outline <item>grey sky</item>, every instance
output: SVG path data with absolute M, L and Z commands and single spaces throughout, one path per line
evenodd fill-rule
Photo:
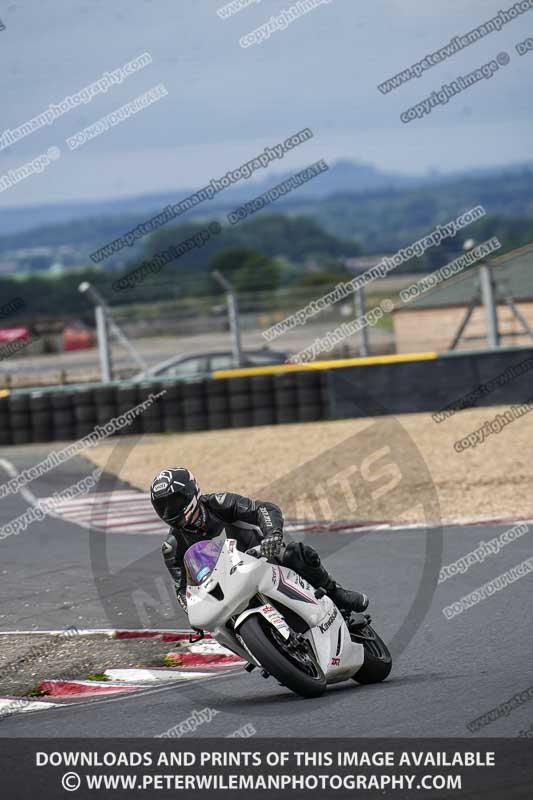
M 475 166 L 492 166 L 532 160 L 531 77 L 533 73 L 533 52 L 519 57 L 514 45 L 533 33 L 533 10 L 386 96 L 377 91 L 376 85 L 513 4 L 511 0 L 350 0 L 336 0 L 316 8 L 261 44 L 242 49 L 238 39 L 291 5 L 291 0 L 262 0 L 224 21 L 215 13 L 224 0 L 21 0 L 0 10 L 6 29 L 0 32 L 3 105 L 0 132 L 18 125 L 143 52 L 150 52 L 154 63 L 117 86 L 0 153 L 0 174 L 23 164 L 54 145 L 61 147 L 61 158 L 45 170 L 0 193 L 0 207 L 80 199 L 93 199 L 199 186 L 252 158 L 256 153 L 307 126 L 316 136 L 270 170 L 289 169 L 323 158 L 328 161 L 343 158 L 370 163 L 382 169 L 418 174 L 435 167 L 445 172 Z M 399 114 L 453 79 L 484 64 L 504 50 L 512 57 L 509 65 L 421 119 L 402 125 Z M 161 82 L 170 94 L 165 98 L 71 153 L 64 139 Z

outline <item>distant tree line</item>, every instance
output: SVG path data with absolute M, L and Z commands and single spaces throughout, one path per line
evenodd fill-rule
M 5 303 L 12 297 L 22 296 L 27 306 L 17 314 L 19 318 L 80 316 L 92 321 L 92 305 L 77 289 L 81 281 L 88 280 L 99 288 L 112 305 L 125 305 L 150 301 L 157 302 L 173 299 L 216 298 L 222 291 L 212 277 L 212 271 L 217 268 L 232 281 L 239 292 L 250 295 L 317 286 L 325 288 L 352 276 L 344 267 L 345 259 L 361 255 L 363 251 L 355 238 L 341 238 L 326 230 L 314 219 L 299 215 L 273 214 L 259 215 L 237 226 L 226 226 L 221 234 L 164 267 L 158 274 L 150 275 L 143 284 L 132 291 L 113 292 L 111 283 L 123 274 L 140 265 L 142 261 L 191 236 L 205 223 L 166 226 L 147 238 L 143 257 L 132 258 L 120 272 L 91 267 L 55 276 L 39 275 L 0 278 L 0 296 Z M 503 246 L 501 253 L 520 247 L 533 241 L 533 220 L 529 218 L 516 219 L 488 214 L 484 218 L 460 232 L 457 236 L 428 251 L 420 258 L 414 258 L 397 268 L 396 274 L 429 271 L 445 264 L 460 254 L 465 238 L 474 238 L 479 242 L 497 235 Z M 414 198 L 403 210 L 403 219 L 409 218 L 409 228 L 395 229 L 395 216 L 381 218 L 382 240 L 376 254 L 391 253 L 412 243 L 439 224 L 444 224 L 477 203 L 472 200 L 460 206 L 456 203 L 444 211 L 437 203 L 431 207 Z M 338 201 L 334 199 L 325 200 L 329 213 Z M 353 229 L 362 227 L 359 218 Z M 486 201 L 487 212 L 492 205 Z

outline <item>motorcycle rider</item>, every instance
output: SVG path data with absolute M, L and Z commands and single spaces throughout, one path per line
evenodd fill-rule
M 153 507 L 158 516 L 171 527 L 162 547 L 164 560 L 175 585 L 177 599 L 183 610 L 187 612 L 186 589 L 186 572 L 183 565 L 184 555 L 188 548 L 200 539 L 210 539 L 216 537 L 225 529 L 228 536 L 237 540 L 237 548 L 242 551 L 260 545 L 262 555 L 295 571 L 317 589 L 323 589 L 340 610 L 347 612 L 361 612 L 366 610 L 369 601 L 365 594 L 344 589 L 330 576 L 321 562 L 319 554 L 309 545 L 292 542 L 286 545 L 283 541 L 283 516 L 279 507 L 271 502 L 251 499 L 231 492 L 221 492 L 202 495 L 195 477 L 186 467 L 173 467 L 161 471 L 152 482 L 150 495 Z

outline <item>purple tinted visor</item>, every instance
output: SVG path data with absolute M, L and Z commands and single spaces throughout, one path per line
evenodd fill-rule
M 196 543 L 187 549 L 184 558 L 184 562 L 187 573 L 187 581 L 189 585 L 197 586 L 204 582 L 211 574 L 215 568 L 223 546 L 223 542 L 211 540 Z

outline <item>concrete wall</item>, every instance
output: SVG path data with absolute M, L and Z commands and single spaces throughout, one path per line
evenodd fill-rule
M 488 406 L 511 404 L 533 400 L 533 347 L 472 353 L 466 352 L 455 355 L 444 355 L 428 361 L 417 361 L 331 370 L 327 372 L 328 417 L 332 419 L 404 413 L 438 411 L 453 403 L 458 403 L 465 396 L 481 387 L 479 399 L 467 405 Z M 520 369 L 525 371 L 516 378 L 509 373 L 502 378 L 500 383 L 489 387 L 483 393 L 483 385 L 498 378 L 503 372 L 529 361 Z

